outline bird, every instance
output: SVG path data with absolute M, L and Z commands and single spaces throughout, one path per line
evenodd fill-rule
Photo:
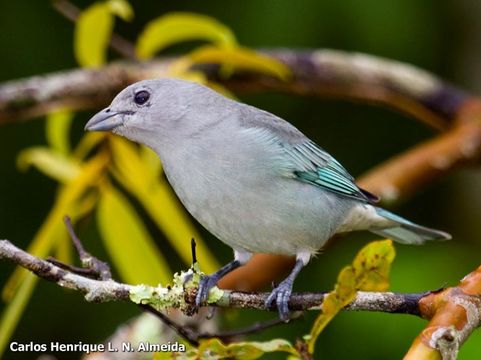
M 327 241 L 335 234 L 366 230 L 404 244 L 421 244 L 428 240 L 446 240 L 452 238 L 448 233 L 415 224 L 376 205 L 378 197 L 356 185 L 355 180 L 339 162 L 290 123 L 271 113 L 226 97 L 204 85 L 176 78 L 160 78 L 140 81 L 129 85 L 114 98 L 109 106 L 93 116 L 84 127 L 89 131 L 108 131 L 153 149 L 162 162 L 165 175 L 182 204 L 197 221 L 217 238 L 233 249 L 234 259 L 214 273 L 201 277 L 195 302 L 199 307 L 206 302 L 210 290 L 223 276 L 248 262 L 254 252 L 296 256 L 295 264 L 289 275 L 272 290 L 265 302 L 266 308 L 277 308 L 281 319 L 289 321 L 289 301 L 297 275 L 320 250 Z

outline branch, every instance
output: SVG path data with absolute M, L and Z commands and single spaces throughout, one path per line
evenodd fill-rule
M 382 104 L 398 109 L 426 122 L 435 128 L 444 129 L 450 126 L 450 122 L 469 97 L 461 91 L 447 85 L 433 75 L 409 65 L 368 55 L 328 50 L 302 51 L 287 50 L 271 50 L 259 52 L 280 60 L 290 68 L 293 74 L 292 80 L 288 82 L 258 74 L 238 74 L 228 79 L 218 78 L 217 66 L 207 66 L 201 67 L 210 78 L 219 81 L 232 90 L 241 92 L 278 91 L 306 96 L 338 97 Z M 44 115 L 55 108 L 68 107 L 74 110 L 85 110 L 106 106 L 117 93 L 130 83 L 144 79 L 167 76 L 169 72 L 169 66 L 175 58 L 160 58 L 148 63 L 133 63 L 117 62 L 100 69 L 71 70 L 4 83 L 0 88 L 0 123 L 9 122 Z
M 7 240 L 0 240 L 0 259 L 7 259 L 20 266 L 32 272 L 41 278 L 56 283 L 65 288 L 81 292 L 88 302 L 128 301 L 138 290 L 138 286 L 120 283 L 113 280 L 97 280 L 73 273 L 61 268 L 54 264 L 36 257 L 20 249 Z M 399 294 L 387 292 L 359 292 L 355 299 L 346 309 L 354 311 L 379 311 L 393 313 L 402 313 L 414 315 L 419 315 L 418 303 L 426 294 Z M 245 308 L 263 310 L 276 311 L 275 307 L 265 308 L 265 300 L 269 293 L 248 293 L 235 291 L 223 290 L 220 299 L 204 305 L 233 308 Z M 299 293 L 292 295 L 289 306 L 292 311 L 304 310 L 320 310 L 325 293 Z M 196 288 L 186 288 L 185 293 L 176 298 L 167 301 L 170 307 L 182 308 L 186 310 L 185 306 L 191 307 L 195 306 Z M 158 288 L 145 286 L 145 292 L 158 293 Z M 160 301 L 165 301 L 166 294 L 158 296 Z
M 0 240 L 0 259 L 7 259 L 20 266 L 32 272 L 41 278 L 56 283 L 65 288 L 75 290 L 84 294 L 86 300 L 90 302 L 103 302 L 123 300 L 128 300 L 131 286 L 119 283 L 112 280 L 96 280 L 70 272 L 60 267 L 45 260 L 40 259 L 20 249 L 7 240 Z
M 414 342 L 405 359 L 451 359 L 455 359 L 460 346 L 481 323 L 481 266 L 465 277 L 458 286 L 435 292 L 408 294 L 385 292 L 358 292 L 355 299 L 344 309 L 354 311 L 372 311 L 415 315 L 431 320 L 427 326 Z M 139 287 L 117 282 L 111 279 L 97 280 L 69 272 L 49 262 L 36 257 L 20 249 L 7 240 L 0 240 L 0 259 L 5 258 L 45 279 L 66 288 L 78 291 L 84 294 L 86 300 L 92 302 L 123 301 L 134 301 L 139 292 Z M 178 326 L 153 306 L 161 304 L 163 308 L 177 308 L 188 314 L 192 314 L 192 310 L 195 306 L 196 287 L 189 287 L 179 290 L 176 285 L 165 288 L 142 286 L 141 292 L 153 295 L 144 298 L 138 303 L 141 308 L 158 316 L 182 336 L 193 344 L 198 344 L 198 339 L 215 336 L 227 337 L 261 330 L 279 323 L 273 321 L 237 331 L 220 334 L 200 334 L 187 327 Z M 268 293 L 251 293 L 223 290 L 218 298 L 205 305 L 228 308 L 238 308 L 275 311 L 275 307 L 266 308 L 265 303 Z M 326 293 L 296 293 L 291 296 L 289 307 L 292 311 L 320 310 Z
M 405 358 L 406 360 L 421 359 L 429 360 L 434 359 L 452 360 L 456 358 L 460 347 L 464 343 L 474 330 L 481 325 L 481 266 L 462 279 L 458 286 L 446 289 L 442 291 L 430 294 L 419 301 L 419 306 L 424 318 L 430 319 L 429 323 L 421 333 L 414 341 Z
M 468 120 L 471 115 L 481 116 L 481 103 L 473 103 L 456 119 L 456 124 L 450 131 L 446 132 L 386 161 L 372 169 L 359 179 L 359 185 L 380 196 L 384 205 L 391 205 L 397 203 L 401 199 L 406 199 L 424 186 L 463 165 L 476 164 L 481 160 L 481 122 Z

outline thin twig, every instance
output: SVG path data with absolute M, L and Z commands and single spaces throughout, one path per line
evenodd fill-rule
M 233 337 L 243 336 L 261 332 L 265 330 L 273 327 L 279 325 L 285 325 L 289 323 L 294 320 L 297 320 L 301 318 L 303 314 L 302 312 L 295 312 L 291 317 L 288 322 L 285 321 L 278 318 L 271 319 L 263 322 L 258 322 L 250 326 L 244 328 L 231 330 L 225 330 L 221 332 L 215 333 L 198 333 L 198 339 L 211 338 L 217 338 L 223 341 L 227 342 L 231 341 Z
M 116 32 L 111 35 L 109 46 L 119 54 L 124 57 L 131 60 L 136 60 L 135 49 L 132 43 L 123 37 L 117 34 Z M 53 0 L 52 4 L 55 10 L 56 10 L 66 18 L 74 22 L 77 20 L 80 14 L 80 9 L 73 4 L 69 1 L 65 0 Z
M 197 263 L 196 248 L 196 242 L 194 238 L 192 238 L 191 241 L 191 245 L 192 261 L 192 265 L 193 265 Z
M 83 267 L 90 270 L 94 274 L 96 274 L 98 279 L 103 280 L 108 280 L 112 279 L 112 276 L 109 264 L 100 260 L 86 251 L 77 235 L 74 230 L 69 216 L 65 216 L 64 219 L 65 224 L 70 237 L 77 251 Z
M 91 278 L 92 279 L 99 279 L 99 275 L 96 271 L 89 268 L 79 267 L 64 263 L 60 261 L 53 257 L 50 256 L 46 258 L 46 261 L 56 266 L 72 273 Z
M 188 341 L 191 345 L 195 346 L 199 346 L 199 335 L 194 330 L 187 326 L 183 326 L 177 323 L 161 312 L 149 305 L 143 304 L 138 304 L 139 307 L 145 311 L 150 313 L 154 315 L 160 319 L 169 327 L 182 337 Z

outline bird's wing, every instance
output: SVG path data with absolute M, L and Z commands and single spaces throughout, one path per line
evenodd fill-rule
M 354 179 L 341 164 L 292 125 L 284 120 L 272 114 L 246 105 L 242 110 L 247 112 L 243 114 L 241 125 L 248 128 L 260 130 L 264 137 L 279 145 L 285 153 L 289 163 L 289 176 L 301 181 L 311 184 L 340 195 L 365 202 L 374 203 L 380 200 L 378 197 L 360 188 L 355 184 Z
M 360 188 L 355 184 L 354 179 L 340 163 L 310 140 L 304 142 L 293 146 L 285 146 L 284 149 L 294 166 L 293 174 L 298 180 L 306 182 L 343 196 L 366 202 L 375 202 L 379 200 L 378 197 Z

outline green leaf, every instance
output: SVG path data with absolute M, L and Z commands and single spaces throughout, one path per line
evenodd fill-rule
M 134 13 L 132 8 L 129 2 L 125 0 L 107 0 L 107 4 L 111 13 L 119 17 L 125 21 L 130 21 L 134 18 Z
M 169 46 L 183 41 L 196 40 L 205 40 L 223 47 L 231 48 L 237 46 L 237 43 L 234 35 L 229 28 L 216 20 L 208 16 L 190 13 L 177 12 L 165 15 L 149 22 L 137 40 L 136 53 L 140 59 L 149 59 L 156 53 Z
M 384 240 L 371 242 L 359 251 L 351 265 L 344 267 L 341 271 L 334 289 L 325 298 L 322 305 L 322 311 L 316 320 L 309 335 L 303 338 L 308 344 L 308 351 L 312 354 L 318 337 L 323 330 L 339 311 L 350 303 L 355 298 L 357 290 L 372 291 L 384 291 L 388 289 L 390 268 L 395 256 L 395 251 L 391 240 Z
M 138 215 L 128 201 L 120 192 L 109 186 L 103 188 L 98 208 L 97 217 L 103 241 L 115 265 L 123 280 L 123 281 L 135 284 L 143 283 L 151 285 L 169 281 L 171 272 L 167 263 L 159 251 Z
M 288 80 L 291 75 L 290 69 L 284 64 L 278 60 L 258 53 L 245 47 L 229 48 L 223 48 L 211 46 L 205 46 L 190 53 L 187 58 L 196 63 L 214 63 L 228 66 L 235 69 L 240 70 L 260 73 L 276 77 L 282 80 Z
M 60 110 L 48 114 L 46 124 L 46 134 L 47 140 L 51 148 L 60 153 L 66 155 L 69 153 L 70 149 L 69 133 L 74 114 L 70 111 L 66 110 Z
M 28 167 L 32 165 L 45 174 L 63 183 L 69 182 L 78 176 L 80 172 L 80 165 L 71 159 L 60 153 L 53 151 L 49 148 L 39 147 L 33 147 L 24 150 L 20 153 L 17 159 L 17 165 L 19 169 L 25 171 Z
M 108 45 L 113 28 L 114 20 L 108 3 L 100 2 L 93 4 L 85 10 L 81 12 L 76 23 L 74 34 L 74 51 L 77 62 L 84 67 L 97 67 L 105 63 Z
M 214 338 L 215 339 L 201 340 L 199 347 L 196 351 L 199 358 L 203 358 L 209 354 L 214 355 L 213 359 L 226 359 L 249 360 L 258 359 L 266 353 L 278 352 L 282 352 L 294 355 L 298 355 L 298 353 L 292 345 L 288 341 L 281 339 L 276 339 L 265 342 L 244 342 L 232 343 L 227 345 L 223 343 L 218 339 Z

